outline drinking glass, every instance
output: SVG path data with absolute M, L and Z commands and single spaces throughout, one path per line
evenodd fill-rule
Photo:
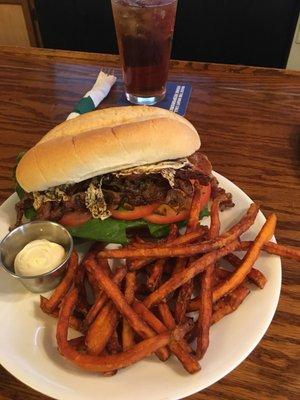
M 165 96 L 174 28 L 177 6 L 177 0 L 111 0 L 117 36 L 119 49 L 122 65 L 126 97 L 131 103 L 143 105 L 152 105 L 162 100 Z

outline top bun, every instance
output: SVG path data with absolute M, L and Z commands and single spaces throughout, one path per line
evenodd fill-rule
M 172 112 L 160 108 L 141 106 L 124 106 L 104 109 L 88 113 L 62 123 L 51 130 L 33 147 L 24 155 L 17 166 L 16 177 L 18 182 L 26 192 L 46 190 L 51 187 L 63 184 L 80 182 L 92 177 L 133 167 L 160 162 L 166 160 L 172 160 L 188 156 L 195 152 L 200 146 L 200 140 L 197 132 L 191 123 L 184 118 Z

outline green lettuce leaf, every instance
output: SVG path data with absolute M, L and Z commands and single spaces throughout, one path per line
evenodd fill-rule
M 133 228 L 148 228 L 151 235 L 156 238 L 159 238 L 167 236 L 169 229 L 168 225 L 163 225 L 153 224 L 141 219 L 130 221 L 117 220 L 112 218 L 109 218 L 102 221 L 97 219 L 93 219 L 77 227 L 69 228 L 69 231 L 72 236 L 83 238 L 90 240 L 103 241 L 109 243 L 128 244 L 129 240 L 127 236 L 127 230 Z
M 25 209 L 24 212 L 25 217 L 29 220 L 33 220 L 35 218 L 37 214 L 36 210 L 32 207 Z
M 200 212 L 199 219 L 200 220 L 205 217 L 210 216 L 210 209 L 209 211 L 208 206 L 207 206 Z
M 16 180 L 15 189 L 17 194 L 20 200 L 22 200 L 22 199 L 24 196 L 25 192 L 18 183 Z
M 148 222 L 147 221 L 149 231 L 151 235 L 152 236 L 158 239 L 166 237 L 169 233 L 169 225 L 167 224 L 156 224 Z
M 91 240 L 102 241 L 109 243 L 127 244 L 129 241 L 126 234 L 126 229 L 142 227 L 146 226 L 146 221 L 140 220 L 132 221 L 128 221 L 118 220 L 111 218 L 109 218 L 102 221 L 98 219 L 93 219 L 77 227 L 69 228 L 69 232 L 70 232 L 72 236 L 83 238 Z
M 200 212 L 199 216 L 199 220 L 200 220 L 205 217 L 210 216 L 210 212 L 208 208 L 208 206 L 207 206 Z M 180 229 L 185 227 L 187 223 L 187 221 L 181 221 L 177 223 L 178 228 Z
M 19 162 L 25 153 L 26 152 L 20 152 L 16 157 L 16 164 L 13 170 L 13 178 L 15 182 L 15 189 L 18 196 L 20 200 L 24 197 L 25 192 L 21 187 L 18 182 L 16 178 L 16 169 Z
M 130 221 L 118 220 L 111 218 L 109 218 L 102 221 L 98 219 L 93 219 L 77 227 L 69 228 L 69 231 L 72 236 L 89 240 L 102 241 L 109 243 L 128 244 L 129 240 L 127 236 L 127 230 L 133 228 L 147 228 L 152 237 L 159 239 L 167 236 L 169 232 L 169 224 L 154 224 L 141 219 Z M 208 208 L 205 208 L 201 213 L 199 217 L 200 219 L 210 214 Z M 177 224 L 180 229 L 185 226 L 187 222 L 183 221 Z
M 18 164 L 25 153 L 26 152 L 21 152 L 17 155 L 16 159 L 17 163 L 13 171 L 13 176 L 15 183 L 15 189 L 18 196 L 20 200 L 22 200 L 24 196 L 25 192 L 19 184 L 16 178 L 16 169 Z M 29 207 L 24 210 L 24 214 L 27 219 L 29 220 L 33 220 L 36 216 L 37 215 L 36 211 L 33 207 Z

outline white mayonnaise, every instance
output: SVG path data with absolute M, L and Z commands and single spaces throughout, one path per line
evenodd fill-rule
M 63 247 L 57 243 L 51 242 L 45 239 L 38 239 L 40 240 L 35 240 L 27 244 L 17 255 L 14 261 L 14 265 L 15 271 L 18 275 L 27 276 L 33 276 L 42 274 L 50 271 L 59 265 L 63 260 L 65 256 L 65 251 Z

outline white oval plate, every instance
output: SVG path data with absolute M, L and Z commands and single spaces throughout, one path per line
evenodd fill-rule
M 207 387 L 222 378 L 240 364 L 256 346 L 268 328 L 277 306 L 281 284 L 281 262 L 279 257 L 263 254 L 256 263 L 267 278 L 268 282 L 263 290 L 254 288 L 237 311 L 223 319 L 211 328 L 211 344 L 201 364 L 201 371 L 193 375 L 188 375 L 173 357 L 165 363 L 159 362 L 154 356 L 118 372 L 114 377 L 106 377 L 82 371 L 60 356 L 57 350 L 55 338 L 55 320 L 42 313 L 39 308 L 39 296 L 26 291 L 21 284 L 0 269 L 0 319 L 1 323 L 0 338 L 0 363 L 14 376 L 32 388 L 56 399 L 63 400 L 95 400 L 99 399 L 122 400 L 175 400 L 190 395 Z M 221 186 L 232 193 L 236 206 L 232 209 L 227 210 L 221 214 L 223 229 L 236 222 L 249 206 L 251 199 L 233 183 L 216 173 Z M 15 214 L 14 205 L 18 196 L 12 195 L 0 208 L 0 238 L 4 237 L 10 224 L 14 222 Z M 251 240 L 265 221 L 263 214 L 259 213 L 255 224 L 244 237 Z

